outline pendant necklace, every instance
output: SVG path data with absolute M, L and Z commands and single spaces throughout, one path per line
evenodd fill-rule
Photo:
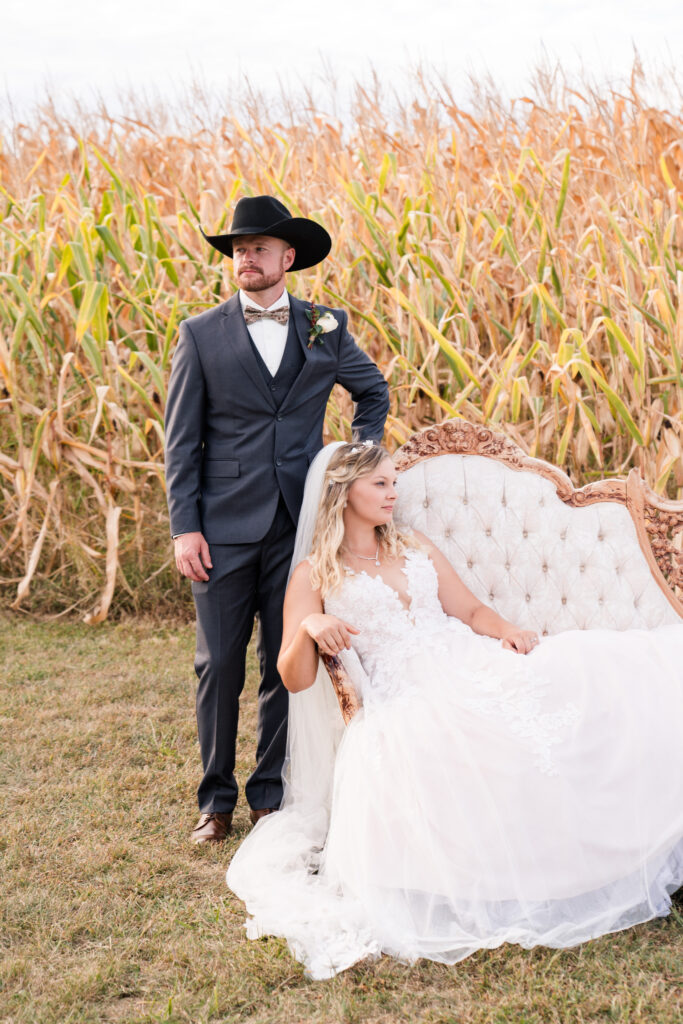
M 381 567 L 381 563 L 379 557 L 380 543 L 378 540 L 375 556 L 367 556 L 361 555 L 355 552 L 350 549 L 347 549 L 353 556 L 360 559 L 369 561 L 373 561 L 377 567 Z

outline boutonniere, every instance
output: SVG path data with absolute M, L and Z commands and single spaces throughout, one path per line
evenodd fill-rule
M 308 347 L 310 350 L 317 339 L 319 344 L 323 344 L 323 338 L 319 336 L 334 330 L 338 327 L 338 322 L 331 312 L 326 312 L 322 314 L 318 308 L 313 303 L 306 311 L 306 315 L 310 322 L 311 326 L 308 337 Z

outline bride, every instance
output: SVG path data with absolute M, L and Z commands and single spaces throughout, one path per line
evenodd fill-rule
M 247 903 L 249 936 L 282 935 L 312 978 L 328 978 L 366 956 L 387 953 L 409 962 L 423 956 L 447 964 L 504 942 L 564 947 L 668 913 L 671 894 L 683 881 L 683 624 L 648 631 L 571 631 L 543 639 L 506 621 L 474 597 L 438 549 L 424 535 L 401 532 L 392 521 L 396 476 L 391 457 L 378 446 L 340 444 L 324 448 L 310 468 L 285 606 L 279 670 L 291 697 L 284 801 L 280 812 L 263 818 L 239 849 L 227 872 L 228 885 Z M 320 665 L 319 652 L 339 655 L 362 700 L 362 708 L 344 729 L 330 680 Z

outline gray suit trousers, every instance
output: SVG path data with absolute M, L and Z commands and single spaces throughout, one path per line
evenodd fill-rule
M 258 648 L 261 672 L 258 707 L 256 766 L 245 786 L 246 799 L 253 809 L 278 807 L 282 797 L 282 769 L 286 745 L 288 696 L 276 668 L 282 633 L 282 609 L 296 529 L 281 496 L 273 521 L 262 541 L 236 544 L 209 544 L 213 568 L 209 570 L 209 581 L 191 583 L 197 614 L 197 639 L 195 668 L 199 681 L 196 706 L 199 738 L 204 774 L 198 793 L 200 812 L 231 812 L 235 805 L 239 791 L 234 774 L 239 702 L 245 679 L 245 656 L 257 611 L 259 618 Z

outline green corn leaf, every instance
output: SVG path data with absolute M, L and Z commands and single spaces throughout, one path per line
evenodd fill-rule
M 81 347 L 91 364 L 95 369 L 100 380 L 104 375 L 104 366 L 101 351 L 96 342 L 90 333 L 85 333 L 81 341 Z
M 70 263 L 75 266 L 81 281 L 91 280 L 93 276 L 92 268 L 88 260 L 83 243 L 73 241 L 68 243 L 67 247 L 71 253 L 71 259 Z
M 40 417 L 34 435 L 31 451 L 29 466 L 29 474 L 33 475 L 37 464 L 40 453 L 42 438 L 48 419 L 52 414 L 51 410 L 45 410 Z
M 622 422 L 636 443 L 642 446 L 644 441 L 641 433 L 624 402 L 593 365 L 587 364 L 586 369 L 593 380 L 597 388 L 605 394 L 611 409 L 616 418 Z
M 567 151 L 564 162 L 559 197 L 555 215 L 555 229 L 559 229 L 566 201 L 568 191 L 570 176 L 570 168 L 571 156 L 569 151 Z
M 621 328 L 616 323 L 612 318 L 608 317 L 600 318 L 605 325 L 608 333 L 627 356 L 628 360 L 635 369 L 641 371 L 642 367 L 637 355 L 634 349 Z
M 107 225 L 99 224 L 95 224 L 95 230 L 102 240 L 106 248 L 112 255 L 127 277 L 131 277 L 131 272 L 123 253 L 121 247 L 110 229 Z
M 16 275 L 11 273 L 0 273 L 0 281 L 5 281 L 18 299 L 28 319 L 39 333 L 43 330 L 43 325 L 42 320 L 28 294 Z
M 158 394 L 163 402 L 165 402 L 166 392 L 165 384 L 159 368 L 152 359 L 148 353 L 141 350 L 136 353 L 139 359 L 148 370 L 153 381 Z
M 76 340 L 80 341 L 91 326 L 96 320 L 95 327 L 99 341 L 104 341 L 106 336 L 106 312 L 108 304 L 108 294 L 106 285 L 96 281 L 86 281 L 84 284 L 83 293 L 76 323 Z
M 118 373 L 126 380 L 129 385 L 140 397 L 145 405 L 151 412 L 153 416 L 163 424 L 163 416 L 144 387 L 137 381 L 118 363 L 116 367 Z

